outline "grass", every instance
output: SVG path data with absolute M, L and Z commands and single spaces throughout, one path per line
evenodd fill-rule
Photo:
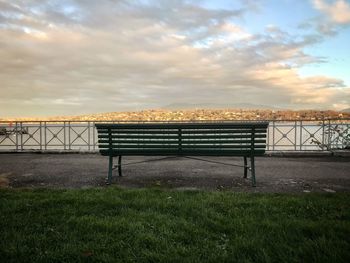
M 276 194 L 253 194 L 222 192 L 182 192 L 146 189 L 140 190 L 125 190 L 111 187 L 107 189 L 68 190 L 0 190 L 0 262 L 350 262 L 350 194 L 310 194 L 298 195 Z

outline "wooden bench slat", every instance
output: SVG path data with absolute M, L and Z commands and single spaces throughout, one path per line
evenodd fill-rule
M 149 144 L 155 143 L 156 144 L 179 144 L 180 142 L 177 137 L 170 140 L 161 139 L 155 138 L 150 139 L 152 140 L 143 140 L 132 138 L 131 138 L 127 140 L 113 139 L 111 141 L 107 139 L 100 139 L 99 138 L 98 143 L 104 144 L 102 143 L 110 143 L 110 142 L 114 144 L 127 143 Z M 211 140 L 205 139 L 207 140 L 200 139 L 196 140 L 194 140 L 198 138 L 184 139 L 182 136 L 181 140 L 181 144 L 216 144 L 220 143 L 223 144 L 227 144 L 231 143 L 232 144 L 242 143 L 245 141 L 241 140 L 222 140 L 214 138 Z M 260 140 L 256 138 L 255 138 L 254 142 L 257 143 L 264 143 L 267 141 L 265 140 Z M 251 142 L 250 140 L 247 142 Z
M 194 145 L 186 145 L 184 144 L 180 146 L 181 145 L 169 145 L 161 144 L 157 145 L 151 144 L 143 144 L 139 145 L 135 144 L 115 145 L 109 146 L 111 145 L 105 144 L 107 145 L 100 145 L 101 150 L 102 149 L 119 149 L 138 148 L 142 149 L 151 148 L 158 148 L 160 149 L 165 148 L 178 149 L 183 148 L 181 149 L 190 148 L 203 148 L 207 149 L 218 148 L 232 148 L 247 149 L 251 149 L 251 145 L 250 144 L 242 145 Z M 254 148 L 265 148 L 265 145 L 255 145 Z
M 120 151 L 116 150 L 102 150 L 99 152 L 103 155 L 107 155 L 118 156 L 123 155 L 142 156 L 147 155 L 160 156 L 164 155 L 183 156 L 250 156 L 253 152 L 249 150 L 243 151 L 245 150 L 213 150 L 209 151 L 205 150 L 184 150 L 180 152 L 176 150 L 170 150 L 166 149 L 162 150 L 153 150 L 155 149 L 142 150 L 136 149 L 138 150 L 124 150 Z M 265 152 L 265 150 L 254 150 L 253 153 L 255 155 L 263 155 Z
M 127 140 L 115 140 L 101 139 L 97 141 L 99 142 L 97 143 L 104 144 L 109 144 L 110 142 L 113 144 L 129 143 L 142 144 L 180 144 L 180 140 Z M 181 139 L 181 144 L 235 144 L 244 143 L 244 141 L 242 140 L 185 140 Z M 257 143 L 264 143 L 267 141 L 265 140 L 261 140 L 255 139 L 254 141 Z
M 124 134 L 122 133 L 129 134 L 177 134 L 179 133 L 179 129 L 161 129 L 157 130 L 137 129 L 98 129 L 99 134 L 108 134 L 110 133 L 108 132 L 120 134 L 118 133 Z M 224 134 L 228 133 L 229 134 L 236 133 L 241 134 L 248 133 L 252 133 L 252 129 L 238 129 L 234 130 L 230 129 L 201 129 L 191 130 L 181 129 L 181 134 Z M 266 133 L 266 128 L 256 128 L 254 133 Z
M 111 129 L 109 128 L 118 129 L 174 129 L 179 129 L 177 128 L 185 129 L 196 129 L 200 128 L 202 129 L 209 128 L 213 129 L 214 128 L 218 129 L 227 128 L 234 128 L 236 129 L 241 128 L 245 129 L 250 128 L 256 128 L 260 127 L 265 128 L 268 126 L 268 122 L 238 122 L 234 123 L 229 123 L 161 123 L 163 124 L 155 123 L 149 123 L 127 124 L 122 123 L 118 124 L 94 124 L 99 129 Z
M 112 134 L 111 136 L 107 135 L 99 135 L 98 138 L 101 139 L 109 139 L 110 137 L 113 139 L 123 138 L 126 139 L 176 139 L 174 140 L 179 139 L 180 135 L 176 136 L 168 135 L 170 136 L 164 135 L 135 135 L 120 135 Z M 225 138 L 229 139 L 236 138 L 251 138 L 251 134 L 250 136 L 243 135 L 241 136 L 235 135 L 237 136 L 222 134 L 224 135 L 218 134 L 220 135 L 203 135 L 189 136 L 185 136 L 181 135 L 181 139 L 184 140 L 189 139 L 187 140 L 198 139 L 221 139 Z M 259 138 L 264 138 L 267 136 L 265 135 L 257 135 L 254 137 Z

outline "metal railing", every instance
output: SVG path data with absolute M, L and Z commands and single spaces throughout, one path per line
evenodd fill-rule
M 140 121 L 37 121 L 21 122 L 0 122 L 0 151 L 32 151 L 38 150 L 45 151 L 49 150 L 66 151 L 98 151 L 97 138 L 97 133 L 94 124 L 100 122 L 122 123 L 129 122 L 142 122 Z M 333 119 L 320 121 L 310 120 L 269 120 L 269 125 L 267 137 L 267 151 L 325 151 L 333 149 L 341 149 L 349 146 L 350 136 L 350 119 Z

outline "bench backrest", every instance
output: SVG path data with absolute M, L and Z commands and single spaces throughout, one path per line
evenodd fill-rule
M 210 156 L 239 156 L 260 155 L 264 154 L 266 146 L 266 137 L 268 122 L 232 122 L 228 123 L 165 123 L 119 124 L 106 124 L 108 123 L 95 124 L 98 132 L 98 141 L 101 154 L 114 156 L 123 155 L 155 155 Z

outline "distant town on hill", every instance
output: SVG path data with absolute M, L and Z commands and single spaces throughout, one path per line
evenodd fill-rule
M 180 110 L 160 109 L 156 109 L 154 110 L 148 110 L 128 112 L 115 112 L 69 116 L 37 117 L 25 118 L 27 117 L 11 118 L 0 118 L 0 121 L 82 121 L 164 121 L 190 121 L 237 120 L 313 120 L 318 121 L 330 119 L 350 119 L 350 111 L 336 111 L 328 110 L 324 111 L 312 110 L 304 110 L 294 111 L 290 110 L 256 109 L 184 109 Z

